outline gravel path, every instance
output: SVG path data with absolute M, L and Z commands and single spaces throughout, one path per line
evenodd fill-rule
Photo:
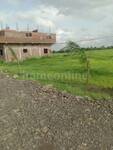
M 30 81 L 19 81 L 8 77 L 4 77 L 4 75 L 0 75 L 0 150 L 113 150 L 113 102 L 109 100 L 110 101 L 99 100 L 101 101 L 90 101 L 64 93 L 59 92 L 49 86 L 44 87 L 34 82 Z

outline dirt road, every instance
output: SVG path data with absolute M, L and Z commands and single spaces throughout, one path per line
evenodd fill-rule
M 113 150 L 113 101 L 107 101 L 101 100 L 95 102 L 72 96 L 69 94 L 62 93 L 55 90 L 48 86 L 43 87 L 41 85 L 31 81 L 20 81 L 3 76 L 5 75 L 0 75 L 0 150 Z

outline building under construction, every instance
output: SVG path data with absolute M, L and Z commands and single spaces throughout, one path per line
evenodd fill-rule
M 0 59 L 10 62 L 8 61 L 15 61 L 16 59 L 20 60 L 24 60 L 24 59 L 33 57 L 49 55 L 52 51 L 51 46 L 56 43 L 56 34 L 41 33 L 36 30 L 35 30 L 31 32 L 25 31 L 27 32 L 21 31 L 22 32 L 14 30 L 7 29 L 5 30 L 0 30 Z

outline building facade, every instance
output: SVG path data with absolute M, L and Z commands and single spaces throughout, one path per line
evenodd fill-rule
M 56 34 L 53 34 L 41 33 L 36 30 L 37 31 L 27 32 L 20 32 L 15 30 L 11 30 L 10 29 L 6 30 L 1 30 L 0 33 L 0 59 L 4 60 L 8 62 L 18 60 L 25 60 L 27 58 L 42 56 L 50 55 L 50 54 L 52 51 L 51 46 L 56 43 Z

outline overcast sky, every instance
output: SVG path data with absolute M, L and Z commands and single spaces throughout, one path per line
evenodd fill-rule
M 68 40 L 72 40 L 76 41 L 83 40 L 105 37 L 105 38 L 101 40 L 91 41 L 83 41 L 78 43 L 82 45 L 82 46 L 95 45 L 113 45 L 113 0 L 54 0 L 1 0 L 0 7 L 0 22 L 4 25 L 0 25 L 6 27 L 6 24 L 12 28 L 16 28 L 16 23 L 18 23 L 20 30 L 24 30 L 28 27 L 27 26 L 28 23 L 31 30 L 35 28 L 39 28 L 39 31 L 48 32 L 49 32 L 51 28 L 51 32 L 55 32 L 57 35 L 57 41 L 60 42 L 64 42 Z

